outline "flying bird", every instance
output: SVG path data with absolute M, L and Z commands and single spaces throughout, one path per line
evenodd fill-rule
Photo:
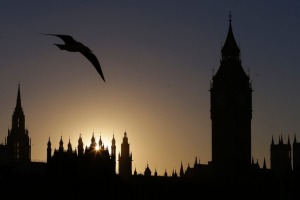
M 99 62 L 96 56 L 92 53 L 93 51 L 88 48 L 88 47 L 77 41 L 71 36 L 70 35 L 56 34 L 46 34 L 42 33 L 40 34 L 47 35 L 56 36 L 63 40 L 66 43 L 64 44 L 55 44 L 59 49 L 64 50 L 71 52 L 79 52 L 89 60 L 93 65 L 105 83 L 105 79 Z

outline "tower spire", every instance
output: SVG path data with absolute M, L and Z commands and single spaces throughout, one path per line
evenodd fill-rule
M 240 50 L 235 40 L 234 35 L 232 29 L 232 16 L 230 11 L 229 16 L 229 27 L 227 37 L 223 47 L 222 48 L 221 53 L 222 51 L 222 61 L 234 60 L 239 61 L 240 61 Z
M 17 100 L 16 107 L 21 107 L 21 101 L 20 88 L 20 81 L 18 84 L 18 89 Z
M 18 128 L 25 129 L 25 114 L 24 116 L 23 110 L 21 105 L 21 101 L 20 86 L 20 82 L 18 85 L 18 89 L 17 96 L 16 105 L 12 118 L 12 128 Z

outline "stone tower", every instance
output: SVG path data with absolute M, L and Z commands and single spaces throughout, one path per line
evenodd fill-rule
M 122 177 L 128 177 L 132 175 L 132 155 L 130 152 L 130 146 L 128 142 L 128 139 L 126 131 L 124 134 L 123 141 L 121 145 L 121 152 L 119 155 L 119 175 Z
M 221 50 L 221 54 L 220 66 L 217 72 L 213 76 L 210 87 L 211 105 L 212 137 L 212 164 L 214 169 L 218 172 L 224 174 L 228 173 L 231 174 L 248 170 L 251 164 L 251 131 L 252 109 L 252 88 L 249 76 L 245 72 L 241 64 L 240 49 L 236 43 L 232 29 L 231 18 L 231 14 L 229 17 L 229 27 L 226 40 Z
M 31 161 L 31 139 L 29 138 L 28 131 L 25 127 L 25 116 L 21 104 L 20 83 L 18 86 L 18 91 L 17 95 L 16 106 L 12 116 L 12 126 L 10 130 L 8 130 L 7 143 L 7 147 L 9 155 L 10 162 L 15 163 L 30 163 Z

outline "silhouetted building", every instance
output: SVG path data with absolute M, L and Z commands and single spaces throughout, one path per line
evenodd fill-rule
M 210 88 L 211 100 L 211 106 L 212 136 L 212 164 L 217 173 L 230 175 L 238 173 L 244 173 L 249 170 L 251 162 L 251 130 L 252 108 L 252 88 L 249 76 L 245 73 L 241 64 L 240 51 L 233 34 L 230 15 L 229 24 L 229 29 L 225 43 L 221 51 L 222 55 L 219 69 L 212 79 Z
M 7 143 L 7 148 L 9 155 L 9 159 L 14 163 L 29 163 L 31 160 L 31 141 L 28 135 L 28 131 L 25 127 L 25 117 L 21 103 L 20 85 L 19 83 L 16 105 L 12 118 L 12 126 L 10 130 L 8 130 Z
M 144 176 L 146 177 L 150 177 L 152 172 L 151 171 L 149 167 L 148 162 L 144 172 Z
M 119 153 L 119 175 L 122 177 L 128 177 L 132 175 L 132 154 L 130 151 L 130 144 L 128 143 L 128 139 L 126 131 L 124 134 L 123 141 L 121 145 L 121 153 Z
M 294 137 L 293 146 L 293 170 L 299 173 L 300 173 L 300 143 L 298 142 L 297 141 L 296 136 Z
M 194 179 L 207 180 L 212 177 L 211 169 L 212 169 L 210 164 L 202 164 L 201 165 L 200 160 L 196 159 L 198 158 L 196 156 L 193 167 L 189 167 L 191 166 L 188 164 L 187 168 L 184 174 L 179 176 L 182 177 L 190 179 Z M 182 165 L 181 163 L 181 167 L 182 169 Z
M 21 103 L 20 84 L 18 86 L 16 105 L 12 117 L 12 124 L 11 129 L 8 130 L 8 134 L 5 140 L 5 144 L 0 144 L 0 166 L 7 166 L 27 164 L 31 162 L 31 141 L 28 134 L 28 131 L 25 126 L 25 117 Z
M 18 88 L 17 104 L 12 119 L 12 127 L 8 132 L 7 140 L 0 147 L 0 188 L 10 194 L 17 189 L 27 192 L 35 188 L 56 198 L 55 192 L 63 192 L 64 197 L 73 198 L 85 197 L 88 192 L 90 198 L 107 197 L 111 199 L 185 199 L 197 197 L 205 199 L 241 199 L 245 200 L 270 199 L 274 200 L 291 199 L 299 199 L 300 177 L 300 146 L 295 137 L 292 148 L 289 138 L 286 145 L 280 135 L 278 144 L 274 143 L 273 136 L 270 148 L 270 169 L 267 169 L 265 158 L 262 167 L 251 156 L 252 88 L 250 78 L 245 72 L 241 64 L 240 51 L 233 34 L 230 15 L 229 28 L 226 40 L 221 50 L 222 55 L 218 72 L 213 75 L 210 87 L 211 108 L 210 113 L 212 125 L 212 161 L 202 165 L 196 156 L 193 166 L 188 165 L 185 171 L 181 161 L 179 175 L 178 175 L 175 168 L 169 177 L 166 171 L 162 176 L 158 175 L 157 170 L 152 174 L 148 162 L 143 174 L 138 174 L 135 168 L 132 176 L 132 155 L 128 141 L 127 133 L 125 131 L 121 147 L 121 151 L 118 156 L 119 166 L 119 174 L 116 173 L 116 142 L 113 134 L 110 154 L 108 148 L 104 146 L 101 137 L 97 143 L 93 133 L 90 146 L 85 147 L 80 134 L 77 146 L 74 150 L 69 138 L 66 150 L 61 136 L 59 143 L 59 147 L 52 152 L 50 136 L 47 143 L 47 163 L 38 163 L 32 162 L 30 157 L 31 147 L 28 131 L 25 127 L 25 116 L 21 107 L 20 84 Z M 13 171 L 27 171 L 34 175 L 30 179 L 20 176 L 11 178 L 11 173 L 5 173 Z M 16 164 L 24 164 L 19 168 L 12 168 Z M 89 178 L 87 182 L 82 182 L 82 178 Z M 52 180 L 58 180 L 54 186 Z M 47 174 L 42 170 L 47 168 Z M 17 188 L 14 180 L 19 184 Z
M 104 178 L 108 178 L 112 177 L 116 175 L 115 166 L 116 168 L 116 160 L 115 149 L 116 151 L 115 140 L 113 136 L 111 148 L 112 150 L 110 155 L 107 147 L 105 148 L 100 137 L 98 145 L 96 141 L 93 133 L 90 146 L 85 148 L 83 151 L 83 144 L 81 135 L 79 136 L 78 143 L 78 152 L 72 149 L 72 146 L 69 139 L 67 150 L 64 149 L 62 136 L 59 143 L 59 148 L 54 150 L 53 155 L 51 155 L 51 143 L 49 138 L 47 145 L 47 157 L 48 171 L 51 176 L 75 176 L 85 178 L 100 177 Z
M 270 160 L 271 168 L 273 172 L 276 176 L 283 177 L 287 176 L 292 170 L 291 153 L 291 146 L 289 138 L 288 139 L 287 144 L 284 144 L 282 137 L 280 135 L 278 144 L 275 144 L 274 141 L 273 136 L 272 139 L 270 150 Z
M 17 94 L 16 105 L 12 117 L 12 122 L 11 129 L 8 129 L 8 134 L 5 139 L 5 143 L 0 145 L 0 177 L 17 177 L 22 176 L 26 177 L 31 176 L 41 176 L 45 175 L 45 163 L 41 162 L 31 162 L 31 140 L 29 136 L 29 132 L 26 128 L 25 123 L 25 115 L 22 108 L 21 99 L 20 84 L 18 84 L 18 89 Z

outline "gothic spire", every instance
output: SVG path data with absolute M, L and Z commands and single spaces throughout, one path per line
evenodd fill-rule
M 17 98 L 16 107 L 21 107 L 21 101 L 20 88 L 20 82 L 18 85 L 18 91 Z
M 264 157 L 263 165 L 263 169 L 266 169 L 266 162 Z
M 240 50 L 235 40 L 234 35 L 232 30 L 232 26 L 231 21 L 232 23 L 232 17 L 230 12 L 229 17 L 229 27 L 227 37 L 223 47 L 222 48 L 221 53 L 222 51 L 222 61 L 234 60 L 239 61 L 240 61 Z
M 181 160 L 180 173 L 180 177 L 183 177 L 184 175 L 184 173 L 182 161 Z
M 111 148 L 111 155 L 115 157 L 116 153 L 116 144 L 115 146 L 116 142 L 114 137 L 114 133 L 113 136 Z
M 272 137 L 271 145 L 275 145 L 274 144 L 273 134 Z
M 47 144 L 49 148 L 50 145 L 51 146 L 50 136 Z
M 281 134 L 279 137 L 279 144 L 283 144 L 283 139 Z
M 70 141 L 70 137 L 69 139 L 68 146 L 68 151 L 72 152 L 72 146 Z
M 96 147 L 95 136 L 94 138 L 94 133 L 93 131 L 93 135 L 92 135 L 90 147 L 95 148 Z
M 12 118 L 12 128 L 15 129 L 13 128 L 18 128 L 25 129 L 25 117 L 21 104 L 20 86 L 20 82 L 18 85 L 18 91 L 17 96 L 16 105 Z
M 101 149 L 103 143 L 101 137 L 101 133 L 100 136 L 98 144 Z
M 62 135 L 59 143 L 59 151 L 63 151 L 64 150 L 63 145 L 63 144 Z
M 113 135 L 112 144 L 116 144 L 115 143 L 114 133 Z

